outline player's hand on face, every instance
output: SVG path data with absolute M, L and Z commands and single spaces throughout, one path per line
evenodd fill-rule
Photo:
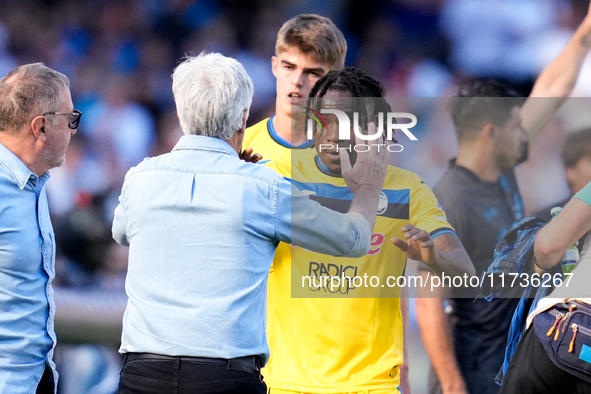
M 392 243 L 405 253 L 406 256 L 411 259 L 420 261 L 428 265 L 435 263 L 437 256 L 437 252 L 434 246 L 434 243 L 427 232 L 418 228 L 411 224 L 408 224 L 401 228 L 404 233 L 404 240 L 397 237 L 390 238 Z
M 341 164 L 341 173 L 350 190 L 355 193 L 358 189 L 363 187 L 381 191 L 383 187 L 389 160 L 389 151 L 386 149 L 384 136 L 372 141 L 365 141 L 355 135 L 355 146 L 369 145 L 370 149 L 366 152 L 361 148 L 357 153 L 357 158 L 354 166 L 351 166 L 349 155 L 346 149 L 339 149 L 340 160 Z M 370 135 L 375 134 L 376 126 L 372 121 L 368 126 L 368 132 Z
M 256 163 L 262 159 L 263 157 L 262 155 L 257 153 L 253 153 L 253 148 L 247 148 L 241 152 L 239 156 L 241 160 L 248 162 L 255 163 Z

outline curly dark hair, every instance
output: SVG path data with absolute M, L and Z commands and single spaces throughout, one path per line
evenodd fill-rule
M 351 93 L 351 97 L 364 98 L 373 101 L 375 105 L 374 113 L 385 112 L 390 112 L 391 108 L 384 97 L 384 90 L 380 82 L 362 70 L 354 67 L 347 67 L 343 69 L 331 71 L 317 81 L 310 92 L 308 100 L 308 107 L 319 111 L 321 102 L 318 98 L 324 97 L 327 91 L 338 91 Z M 359 113 L 360 118 L 359 120 L 360 124 L 366 124 L 370 121 L 365 100 L 354 100 L 353 105 L 353 111 Z

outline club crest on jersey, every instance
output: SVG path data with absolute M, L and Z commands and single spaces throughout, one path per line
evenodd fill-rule
M 380 197 L 377 209 L 377 214 L 380 215 L 384 213 L 387 209 L 388 205 L 388 200 L 386 194 L 382 191 L 380 195 Z

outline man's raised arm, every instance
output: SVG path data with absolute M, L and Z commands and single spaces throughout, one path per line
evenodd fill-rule
M 530 141 L 530 147 L 534 145 L 541 133 L 551 121 L 556 111 L 564 101 L 572 92 L 575 85 L 584 60 L 591 46 L 591 12 L 588 13 L 565 47 L 557 57 L 545 68 L 537 79 L 529 98 L 521 109 L 522 125 L 529 135 Z M 591 3 L 589 9 L 591 11 Z

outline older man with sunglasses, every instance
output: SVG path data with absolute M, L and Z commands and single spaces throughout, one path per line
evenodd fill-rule
M 63 164 L 70 139 L 75 133 L 82 113 L 73 109 L 68 77 L 39 63 L 17 67 L 0 80 L 0 392 L 16 394 L 23 393 L 56 393 L 57 375 L 52 357 L 55 344 L 54 319 L 55 307 L 51 285 L 55 275 L 55 244 L 44 185 L 49 177 L 48 170 Z

